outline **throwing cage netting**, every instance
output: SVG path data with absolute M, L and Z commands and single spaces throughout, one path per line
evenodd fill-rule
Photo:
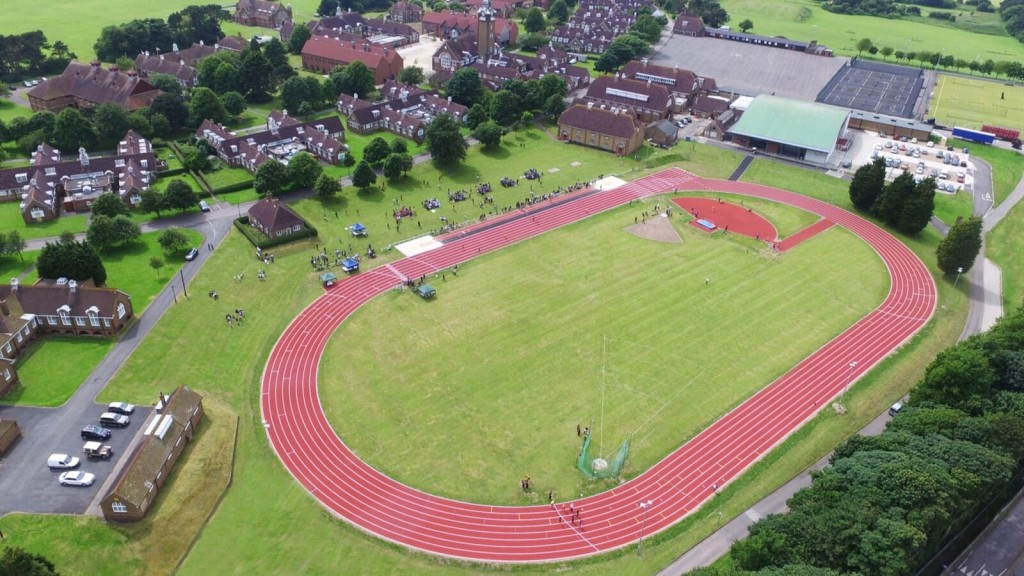
M 627 436 L 612 459 L 608 460 L 600 456 L 592 457 L 589 453 L 592 435 L 588 434 L 585 439 L 583 447 L 577 462 L 578 469 L 589 479 L 604 479 L 618 476 L 628 455 L 630 440 Z

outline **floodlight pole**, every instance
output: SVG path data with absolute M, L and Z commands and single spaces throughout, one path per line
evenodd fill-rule
M 844 406 L 845 395 L 847 391 L 852 383 L 853 372 L 857 365 L 859 361 L 851 361 L 848 366 L 849 366 L 849 370 L 846 384 L 844 387 L 839 403 Z
M 653 500 L 648 500 L 645 502 L 640 502 L 639 507 L 642 511 L 642 520 L 640 534 L 637 551 L 638 557 L 641 553 L 648 509 L 653 505 Z
M 955 279 L 952 287 L 953 291 L 955 291 L 958 281 L 964 270 L 963 267 L 957 267 L 957 275 Z M 949 298 L 952 296 L 947 296 L 945 300 L 946 300 L 946 304 L 943 305 L 943 309 L 947 309 Z

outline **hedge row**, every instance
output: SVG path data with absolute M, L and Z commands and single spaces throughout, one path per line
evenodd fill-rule
M 223 186 L 218 188 L 214 188 L 212 192 L 214 195 L 218 194 L 238 191 L 247 189 L 253 187 L 253 181 L 249 180 L 251 181 L 240 182 Z
M 183 166 L 182 168 L 170 169 L 158 173 L 159 177 L 167 177 L 176 176 L 185 173 L 187 170 Z
M 234 224 L 239 230 L 250 242 L 254 246 L 261 249 L 265 249 L 285 244 L 294 241 L 308 239 L 318 235 L 318 230 L 307 222 L 303 221 L 308 226 L 306 230 L 274 238 L 268 238 L 261 232 L 249 224 L 249 216 L 244 216 L 234 220 Z

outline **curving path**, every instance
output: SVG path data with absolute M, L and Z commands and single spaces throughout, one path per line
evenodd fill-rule
M 703 179 L 676 168 L 610 190 L 531 207 L 532 212 L 497 225 L 448 236 L 441 248 L 345 279 L 308 306 L 284 331 L 266 363 L 261 388 L 262 415 L 271 445 L 291 474 L 328 510 L 364 531 L 414 549 L 445 556 L 485 562 L 541 562 L 576 558 L 605 552 L 638 541 L 641 527 L 640 502 L 653 501 L 646 518 L 646 536 L 664 530 L 680 520 L 712 496 L 714 489 L 728 483 L 842 392 L 843 388 L 903 344 L 931 318 L 936 302 L 936 287 L 926 267 L 908 248 L 874 224 L 835 206 L 797 194 L 763 186 L 729 181 Z M 669 192 L 677 189 L 742 194 L 786 203 L 816 214 L 852 231 L 869 244 L 883 259 L 891 276 L 891 290 L 880 306 L 776 380 L 647 471 L 620 487 L 573 502 L 582 509 L 582 529 L 559 521 L 560 505 L 519 507 L 481 505 L 440 498 L 398 483 L 359 460 L 333 431 L 320 406 L 317 385 L 318 362 L 331 335 L 353 311 L 373 297 L 398 285 L 402 277 L 419 277 L 641 197 Z

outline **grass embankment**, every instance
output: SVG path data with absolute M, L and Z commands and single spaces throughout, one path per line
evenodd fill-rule
M 1 202 L 0 207 L 0 230 L 17 230 L 25 240 L 40 238 L 56 237 L 66 231 L 76 233 L 84 233 L 87 226 L 87 220 L 85 215 L 63 215 L 57 219 L 40 223 L 26 224 L 22 218 L 18 202 Z

